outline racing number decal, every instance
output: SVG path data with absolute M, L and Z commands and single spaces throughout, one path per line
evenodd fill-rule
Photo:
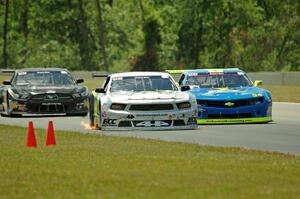
M 134 117 L 134 115 L 129 115 L 125 118 L 129 119 L 133 119 Z

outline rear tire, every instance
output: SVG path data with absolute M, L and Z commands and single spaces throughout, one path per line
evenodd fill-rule
M 92 94 L 89 100 L 89 115 L 90 127 L 94 127 L 95 126 L 94 115 L 94 97 Z

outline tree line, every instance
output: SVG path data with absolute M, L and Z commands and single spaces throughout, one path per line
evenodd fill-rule
M 63 67 L 72 70 L 94 70 L 113 71 L 181 69 L 198 68 L 219 68 L 238 67 L 247 71 L 300 71 L 300 1 L 295 0 L 154 0 L 24 0 L 0 0 L 0 36 L 1 55 L 0 68 L 49 67 Z

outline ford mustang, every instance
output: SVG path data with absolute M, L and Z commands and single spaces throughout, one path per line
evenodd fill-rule
M 143 130 L 174 129 L 192 129 L 197 128 L 196 120 L 197 114 L 197 103 L 195 97 L 190 93 L 181 92 L 172 77 L 168 73 L 162 72 L 129 72 L 125 73 L 118 73 L 107 76 L 106 80 L 101 88 L 98 88 L 92 92 L 90 99 L 90 126 L 104 130 L 124 130 L 139 129 Z
M 197 124 L 212 124 L 235 123 L 266 123 L 272 121 L 272 100 L 270 92 L 267 90 L 259 87 L 263 82 L 258 80 L 259 81 L 252 82 L 244 72 L 236 68 L 229 69 L 206 69 L 184 70 L 170 70 L 169 73 L 182 73 L 178 82 L 181 87 L 181 90 L 194 94 L 197 100 L 198 108 L 198 113 Z
M 66 69 L 54 68 L 34 68 L 32 69 L 24 69 L 15 71 L 11 80 L 4 81 L 2 86 L 0 86 L 0 114 L 8 116 L 20 116 L 30 114 L 55 114 L 78 115 L 87 115 L 88 111 L 88 104 L 89 92 L 86 86 L 78 86 L 78 83 L 82 83 L 83 79 L 75 80 Z

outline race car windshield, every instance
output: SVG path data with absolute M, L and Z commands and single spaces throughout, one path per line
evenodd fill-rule
M 220 74 L 192 74 L 188 76 L 187 80 L 187 84 L 190 85 L 196 85 L 200 87 L 201 88 L 213 88 L 234 87 L 241 87 L 252 86 L 251 82 L 246 75 L 242 74 L 234 73 L 222 73 Z
M 18 72 L 15 80 L 15 84 L 18 86 L 67 86 L 74 85 L 74 82 L 72 78 L 67 72 L 63 71 L 32 71 L 28 72 Z
M 176 86 L 171 79 L 167 76 L 168 77 L 156 76 L 139 76 L 135 77 L 131 76 L 133 77 L 113 77 L 111 85 L 110 92 L 129 91 L 148 91 L 169 90 L 178 90 Z

